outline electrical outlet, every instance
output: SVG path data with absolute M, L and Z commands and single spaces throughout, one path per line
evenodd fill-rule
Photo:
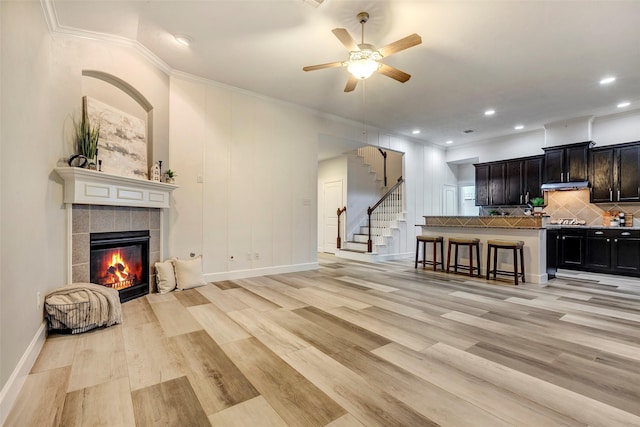
M 246 259 L 247 261 L 251 261 L 252 257 L 252 255 L 249 251 L 246 255 Z
M 40 291 L 38 291 L 37 294 L 37 309 L 40 310 L 42 305 L 42 296 Z
M 197 183 L 204 183 L 204 179 L 202 175 L 198 175 L 197 178 Z
M 257 252 L 254 253 L 254 258 L 255 260 L 259 260 L 260 258 L 260 254 Z

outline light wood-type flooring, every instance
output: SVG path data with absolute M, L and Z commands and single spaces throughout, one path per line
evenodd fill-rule
M 518 286 L 413 268 L 413 259 L 371 265 L 320 255 L 320 269 L 313 271 L 214 283 L 200 288 L 163 295 L 154 294 L 123 304 L 124 324 L 74 336 L 50 335 L 6 422 L 7 426 L 356 426 L 640 426 L 640 281 L 588 277 L 555 279 L 545 287 L 529 284 Z

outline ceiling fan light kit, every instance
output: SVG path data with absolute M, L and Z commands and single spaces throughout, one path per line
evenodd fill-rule
M 338 39 L 349 51 L 349 60 L 342 62 L 335 62 L 303 67 L 303 71 L 310 71 L 327 68 L 342 67 L 346 67 L 348 71 L 351 75 L 344 89 L 345 92 L 350 92 L 354 90 L 358 81 L 366 79 L 376 72 L 380 73 L 403 83 L 409 80 L 411 76 L 405 72 L 380 62 L 383 58 L 417 45 L 422 42 L 421 38 L 418 34 L 413 34 L 376 50 L 373 45 L 364 42 L 364 24 L 369 20 L 369 14 L 366 12 L 361 12 L 356 16 L 362 27 L 362 34 L 361 43 L 357 44 L 345 28 L 336 28 L 331 30 Z

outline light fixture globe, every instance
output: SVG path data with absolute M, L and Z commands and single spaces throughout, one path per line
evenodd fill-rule
M 361 80 L 367 79 L 369 77 L 380 68 L 380 64 L 379 60 L 382 59 L 382 55 L 377 50 L 373 50 L 373 46 L 366 44 L 360 44 L 361 51 L 351 51 L 349 61 L 346 62 L 347 70 L 355 77 Z

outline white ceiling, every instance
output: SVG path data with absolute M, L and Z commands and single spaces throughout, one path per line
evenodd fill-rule
M 317 9 L 302 0 L 158 0 L 146 1 L 106 0 L 53 0 L 60 26 L 114 35 L 138 41 L 176 70 L 362 122 L 393 132 L 441 145 L 449 139 L 458 145 L 494 136 L 516 133 L 512 126 L 523 123 L 526 130 L 540 129 L 544 123 L 585 115 L 603 115 L 621 111 L 615 106 L 624 99 L 633 102 L 627 109 L 640 109 L 640 1 L 477 1 L 408 1 L 404 0 L 364 1 L 325 0 Z M 413 76 L 405 85 L 377 73 L 353 92 L 343 93 L 348 73 L 343 67 L 303 73 L 302 66 L 349 59 L 345 48 L 330 31 L 336 27 L 346 28 L 356 40 L 360 40 L 360 26 L 355 15 L 362 10 L 372 15 L 365 28 L 365 41 L 380 47 L 415 32 L 421 35 L 424 43 L 383 60 Z M 178 46 L 172 34 L 185 34 L 193 40 L 189 47 Z M 606 74 L 618 77 L 612 85 L 602 86 L 597 82 Z M 483 113 L 488 107 L 497 110 L 493 117 L 485 117 Z M 421 129 L 421 135 L 411 136 L 412 129 Z M 462 132 L 467 129 L 475 130 L 469 135 Z

